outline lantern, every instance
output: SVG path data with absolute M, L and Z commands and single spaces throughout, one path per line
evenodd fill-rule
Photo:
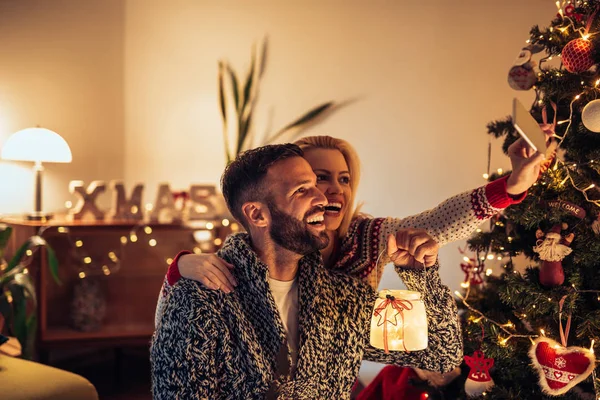
M 373 310 L 370 335 L 370 343 L 373 347 L 384 349 L 387 354 L 389 350 L 398 351 L 415 351 L 427 348 L 428 340 L 427 320 L 424 303 L 420 292 L 405 290 L 390 290 L 386 289 L 380 291 Z

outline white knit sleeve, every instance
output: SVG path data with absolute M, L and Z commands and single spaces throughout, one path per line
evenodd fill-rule
M 469 237 L 480 224 L 501 210 L 492 206 L 485 197 L 485 186 L 480 188 L 456 195 L 444 201 L 434 208 L 415 215 L 404 218 L 385 218 L 380 231 L 380 251 L 386 247 L 386 239 L 389 234 L 394 234 L 401 228 L 417 228 L 426 230 L 440 246 Z

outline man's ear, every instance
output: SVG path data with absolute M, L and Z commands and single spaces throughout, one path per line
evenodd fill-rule
M 264 227 L 268 226 L 270 219 L 270 214 L 265 204 L 260 202 L 247 202 L 242 205 L 242 212 L 247 221 L 250 226 L 260 227 Z

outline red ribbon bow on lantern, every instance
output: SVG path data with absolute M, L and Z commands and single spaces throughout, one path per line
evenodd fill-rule
M 397 316 L 400 315 L 402 323 L 402 338 L 404 339 L 404 318 L 403 311 L 406 310 L 412 310 L 413 306 L 411 302 L 407 300 L 399 300 L 390 295 L 386 295 L 386 299 L 374 310 L 374 316 L 380 317 L 377 326 L 383 325 L 384 334 L 383 337 L 385 354 L 389 353 L 387 334 L 387 322 L 391 323 L 392 325 L 397 326 Z M 393 321 L 387 317 L 388 307 L 391 304 L 392 309 L 398 311 L 390 317 Z M 404 341 L 402 339 L 404 350 L 408 352 Z M 383 319 L 382 316 L 382 311 L 383 313 Z

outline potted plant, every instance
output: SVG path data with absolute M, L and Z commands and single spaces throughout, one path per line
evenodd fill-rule
M 224 60 L 219 61 L 218 75 L 219 93 L 219 104 L 223 121 L 223 134 L 226 160 L 228 165 L 241 152 L 253 147 L 255 136 L 252 128 L 253 114 L 259 95 L 260 82 L 265 70 L 267 54 L 267 41 L 265 37 L 260 50 L 253 46 L 250 66 L 245 81 L 241 79 L 228 62 Z M 296 137 L 300 132 L 317 122 L 334 109 L 336 105 L 332 100 L 314 107 L 292 122 L 272 133 L 265 133 L 257 145 L 262 145 L 272 143 L 286 135 L 290 138 Z
M 34 340 L 37 326 L 37 301 L 35 288 L 33 280 L 27 269 L 29 262 L 37 250 L 41 248 L 45 250 L 50 272 L 54 280 L 59 284 L 58 271 L 58 260 L 53 250 L 41 236 L 43 228 L 35 235 L 27 239 L 16 251 L 8 262 L 4 259 L 6 248 L 13 229 L 5 224 L 0 224 L 0 333 L 4 332 L 17 338 L 23 349 L 22 358 L 32 358 Z

